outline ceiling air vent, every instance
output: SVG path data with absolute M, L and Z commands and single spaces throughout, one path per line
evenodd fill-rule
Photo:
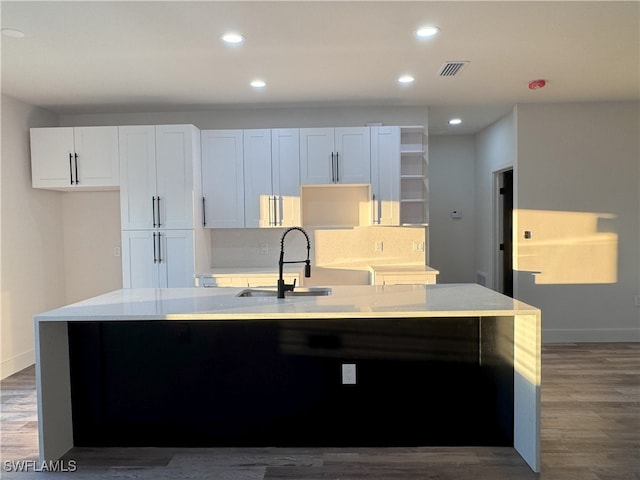
M 441 68 L 439 72 L 439 76 L 445 77 L 449 77 L 454 76 L 460 72 L 470 61 L 452 61 L 450 62 L 446 62 Z

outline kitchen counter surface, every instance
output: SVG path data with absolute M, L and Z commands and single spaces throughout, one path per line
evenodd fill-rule
M 433 285 L 342 286 L 332 286 L 332 294 L 328 296 L 302 296 L 279 299 L 272 297 L 236 297 L 241 288 L 122 289 L 35 316 L 35 322 L 60 321 L 112 320 L 199 320 L 318 318 L 387 318 L 399 316 L 408 317 L 522 315 L 539 315 L 538 309 L 476 284 L 437 284 Z
M 281 322 L 287 332 L 305 332 L 312 327 L 310 345 L 358 332 L 370 339 L 371 333 L 386 328 L 397 333 L 410 324 L 424 333 L 415 338 L 425 343 L 425 351 L 448 352 L 454 345 L 446 332 L 457 332 L 460 325 L 472 325 L 462 331 L 472 339 L 480 335 L 478 344 L 468 344 L 488 359 L 487 369 L 496 361 L 507 369 L 502 372 L 504 387 L 491 386 L 513 406 L 513 446 L 536 473 L 540 468 L 540 440 L 541 314 L 539 309 L 476 284 L 435 284 L 427 285 L 334 286 L 330 296 L 302 296 L 279 299 L 275 297 L 236 297 L 241 288 L 123 289 L 37 315 L 35 319 L 36 380 L 38 397 L 40 461 L 57 460 L 75 446 L 72 393 L 74 386 L 84 384 L 71 375 L 71 349 L 76 355 L 99 353 L 101 348 L 93 347 L 85 332 L 105 332 L 104 341 L 126 342 L 112 347 L 126 356 L 138 352 L 135 342 L 142 338 L 141 349 L 146 344 L 140 332 L 172 331 L 171 335 L 149 336 L 149 343 L 153 339 L 172 343 L 174 350 L 185 353 L 167 360 L 151 348 L 148 355 L 155 354 L 153 365 L 162 364 L 173 371 L 194 372 L 194 364 L 187 364 L 198 344 L 202 354 L 216 352 L 197 342 L 191 345 L 179 332 L 208 332 L 221 330 L 244 333 L 229 337 L 241 342 L 243 347 L 216 344 L 217 349 L 229 347 L 230 356 L 237 355 L 246 360 L 244 339 L 260 337 L 264 331 Z M 373 336 L 384 345 L 383 351 L 388 352 L 388 338 Z M 126 368 L 115 367 L 110 373 L 126 376 Z M 330 354 L 343 343 L 327 343 Z M 406 343 L 400 343 L 398 355 L 406 354 Z M 110 358 L 117 364 L 122 358 L 116 353 Z M 365 360 L 354 357 L 350 362 L 358 364 Z M 80 364 L 89 368 L 93 363 L 82 360 Z M 207 340 L 213 345 L 218 337 L 214 335 Z M 469 350 L 465 347 L 458 353 L 469 355 Z M 340 328 L 346 323 L 350 326 L 344 333 Z M 148 375 L 158 373 L 154 365 Z M 75 339 L 74 350 L 70 344 L 70 338 Z M 503 356 L 495 349 L 501 345 Z M 469 381 L 481 381 L 472 375 Z M 88 378 L 102 378 L 91 373 Z M 113 354 L 114 350 L 107 348 L 105 352 Z
M 427 265 L 373 265 L 369 267 L 373 273 L 397 273 L 401 274 L 410 273 L 421 273 L 425 272 L 430 273 L 437 274 L 441 273 L 437 270 Z

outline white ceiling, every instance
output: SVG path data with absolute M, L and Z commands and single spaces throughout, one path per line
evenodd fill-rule
M 430 133 L 451 132 L 445 121 L 452 115 L 460 115 L 465 123 L 454 132 L 468 133 L 492 123 L 517 103 L 625 100 L 640 98 L 640 2 L 542 1 L 529 2 L 397 1 L 316 1 L 254 2 L 182 1 L 168 2 L 106 1 L 1 1 L 1 27 L 19 29 L 25 33 L 24 39 L 2 37 L 2 93 L 63 114 L 84 113 L 194 110 L 251 106 L 324 105 L 429 106 Z M 239 47 L 224 46 L 218 36 L 231 28 L 242 32 L 247 40 Z M 466 60 L 470 64 L 453 78 L 437 75 L 444 62 Z M 438 24 L 442 33 L 429 41 L 419 41 L 413 33 L 422 24 Z M 547 79 L 547 87 L 539 90 L 528 90 L 529 81 L 539 78 Z M 407 72 L 416 78 L 410 86 L 400 86 L 396 79 Z M 259 76 L 268 83 L 260 92 L 251 88 L 248 83 Z

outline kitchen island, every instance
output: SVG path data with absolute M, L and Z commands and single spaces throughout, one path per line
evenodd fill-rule
M 436 285 L 334 286 L 329 295 L 280 298 L 269 296 L 238 297 L 241 288 L 136 289 L 120 290 L 35 316 L 36 360 L 41 461 L 58 459 L 74 446 L 395 446 L 424 445 L 512 445 L 535 472 L 539 471 L 540 395 L 540 310 L 475 284 L 442 284 Z

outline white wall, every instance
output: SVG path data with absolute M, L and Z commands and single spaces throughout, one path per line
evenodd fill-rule
M 516 160 L 516 132 L 517 124 L 515 115 L 512 111 L 476 136 L 476 177 L 475 184 L 476 222 L 475 226 L 476 238 L 476 271 L 485 274 L 487 278 L 487 287 L 496 288 L 495 267 L 497 252 L 494 248 L 495 237 L 494 224 L 494 173 L 510 168 L 514 168 L 514 175 L 517 175 Z M 516 202 L 517 192 L 514 192 L 514 202 Z
M 65 299 L 62 193 L 31 189 L 31 178 L 29 144 L 29 127 L 57 125 L 57 115 L 3 95 L 1 114 L 2 119 L 1 160 L 2 173 L 0 188 L 2 210 L 1 215 L 1 284 L 2 288 L 0 322 L 1 339 L 0 376 L 4 378 L 34 363 L 33 315 L 63 305 Z
M 354 126 L 362 125 L 373 122 L 381 122 L 387 125 L 422 125 L 427 126 L 427 107 L 306 107 L 266 108 L 243 108 L 177 112 L 152 112 L 148 113 L 63 115 L 60 120 L 60 126 L 97 125 L 175 124 L 185 123 L 192 124 L 201 129 L 264 128 Z
M 475 137 L 470 135 L 429 136 L 429 233 L 429 264 L 440 271 L 437 283 L 458 283 L 475 282 L 475 259 L 476 251 L 475 228 Z M 454 209 L 462 214 L 462 218 L 454 219 L 450 214 Z
M 64 231 L 63 235 L 65 266 L 64 274 L 66 295 L 66 303 L 71 303 L 122 288 L 122 269 L 121 256 L 114 256 L 114 248 L 121 246 L 119 191 L 108 191 L 106 192 L 71 192 L 63 194 L 62 205 Z
M 542 309 L 544 341 L 640 341 L 640 309 L 634 305 L 634 296 L 640 293 L 640 216 L 638 208 L 640 200 L 640 111 L 638 102 L 537 105 L 518 105 L 517 110 L 517 133 L 516 212 L 514 230 L 515 261 L 525 270 L 537 270 L 543 273 L 537 277 L 521 271 L 515 275 L 518 298 Z M 531 241 L 523 239 L 524 230 L 532 231 Z

